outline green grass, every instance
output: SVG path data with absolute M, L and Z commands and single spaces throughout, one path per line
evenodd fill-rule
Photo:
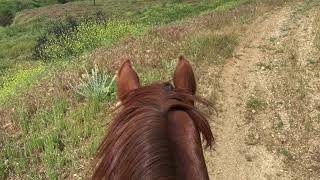
M 281 148 L 280 150 L 279 148 L 279 153 L 285 156 L 289 156 L 289 151 L 285 148 Z
M 9 74 L 14 74 L 17 70 L 25 68 L 24 66 L 28 67 L 32 64 L 38 65 L 33 62 L 31 57 L 32 55 L 32 50 L 35 44 L 36 39 L 39 35 L 39 33 L 42 33 L 44 29 L 47 25 L 47 21 L 44 19 L 39 19 L 39 21 L 32 24 L 22 25 L 16 25 L 8 27 L 0 27 L 0 61 L 1 59 L 0 68 L 0 89 L 2 84 L 6 81 L 5 77 Z
M 288 149 L 289 148 L 281 147 L 283 148 L 279 148 L 278 151 L 279 154 L 287 158 L 288 159 L 292 160 L 293 157 L 291 153 Z
M 173 73 L 175 69 L 176 65 L 176 60 L 162 60 L 161 67 L 154 68 L 150 68 L 146 69 L 146 68 L 140 65 L 135 65 L 135 68 L 138 73 L 138 75 L 142 84 L 144 85 L 148 85 L 151 83 L 159 81 L 166 82 L 170 82 L 172 79 Z
M 47 23 L 39 21 L 41 22 L 23 26 L 18 25 L 7 27 L 2 27 L 0 31 L 0 48 L 1 46 L 0 53 L 0 58 L 5 60 L 10 59 L 23 59 L 23 57 L 26 57 L 31 54 L 32 46 L 33 48 L 34 44 L 36 38 L 44 27 L 45 27 Z
M 80 24 L 77 31 L 70 35 L 57 38 L 53 37 L 49 37 L 48 43 L 43 50 L 46 59 L 70 59 L 69 56 L 78 56 L 85 51 L 89 51 L 97 47 L 105 46 L 110 46 L 123 37 L 130 35 L 134 35 L 135 36 L 141 34 L 147 30 L 149 25 L 161 24 L 171 22 L 200 13 L 200 12 L 211 8 L 222 7 L 223 5 L 222 1 L 218 1 L 213 4 L 210 4 L 206 6 L 202 2 L 197 6 L 193 6 L 192 4 L 180 3 L 167 3 L 163 5 L 156 5 L 151 8 L 146 8 L 137 14 L 131 15 L 134 17 L 139 17 L 137 21 L 143 24 L 134 25 L 128 21 L 122 21 L 114 20 L 110 21 L 106 24 L 100 24 L 92 22 L 86 22 Z M 37 31 L 34 29 L 42 28 L 40 24 L 46 24 L 44 19 L 43 23 L 33 24 L 27 27 L 23 27 L 19 25 L 3 29 L 2 34 L 5 36 L 2 51 L 0 51 L 0 55 L 5 59 L 1 69 L 3 74 L 6 74 L 6 70 L 9 69 L 12 64 L 5 62 L 19 61 L 22 59 L 31 59 L 31 47 L 35 44 L 34 39 L 37 35 Z M 206 56 L 211 56 L 213 61 L 218 62 L 231 56 L 237 41 L 235 37 L 231 36 L 210 36 L 208 37 L 200 38 L 194 41 L 196 45 L 194 50 L 196 53 L 196 59 L 200 61 Z M 3 75 L 0 81 L 6 81 Z M 217 48 L 209 49 L 205 47 L 217 47 Z M 227 4 L 234 1 L 225 1 Z M 9 95 L 1 95 L 5 97 Z M 7 91 L 6 89 L 2 91 Z
M 242 3 L 248 2 L 251 0 L 234 0 L 232 1 L 221 1 L 221 3 L 223 3 L 216 7 L 218 8 L 214 9 L 217 11 L 225 11 L 233 8 L 234 7 L 235 7 Z
M 250 97 L 246 104 L 247 108 L 255 110 L 260 110 L 264 109 L 267 105 L 267 104 L 263 99 L 255 97 Z
M 39 58 L 46 58 L 43 60 L 50 60 L 65 59 L 71 56 L 78 57 L 82 52 L 89 51 L 101 46 L 108 47 L 110 46 L 122 38 L 129 35 L 136 36 L 143 33 L 145 30 L 144 26 L 138 24 L 134 24 L 124 21 L 113 20 L 105 23 L 100 24 L 95 22 L 84 22 L 79 25 L 76 30 L 70 34 L 63 34 L 59 37 L 55 36 L 48 36 L 47 42 L 42 46 L 40 50 L 42 54 Z
M 136 16 L 140 17 L 138 21 L 140 21 L 146 24 L 154 25 L 159 24 L 166 24 L 175 21 L 198 14 L 203 11 L 208 9 L 208 5 L 201 5 L 203 4 L 196 5 L 185 3 L 167 3 L 169 4 L 151 6 L 151 7 L 143 9 L 142 11 L 137 13 Z
M 4 140 L 4 150 L 0 155 L 5 163 L 3 167 L 0 166 L 0 173 L 18 178 L 18 179 L 23 177 L 32 179 L 36 178 L 45 179 L 60 179 L 75 172 L 81 171 L 80 160 L 84 158 L 88 158 L 92 157 L 100 141 L 104 134 L 104 128 L 100 128 L 105 124 L 105 114 L 111 110 L 105 110 L 105 105 L 110 100 L 113 104 L 115 99 L 101 101 L 100 96 L 88 96 L 85 102 L 80 104 L 75 107 L 65 98 L 52 98 L 52 107 L 44 107 L 34 112 L 28 112 L 28 108 L 22 106 L 15 110 L 12 115 L 14 123 L 21 129 L 21 136 Z M 176 60 L 166 60 L 162 62 L 162 69 L 150 68 L 147 70 L 143 66 L 136 65 L 135 68 L 139 74 L 143 84 L 148 84 L 152 82 L 161 80 L 170 81 L 175 67 Z M 43 172 L 39 174 L 39 165 Z M 17 146 L 22 147 L 17 150 Z
M 73 106 L 65 99 L 53 99 L 53 104 L 52 108 L 46 107 L 38 110 L 35 114 L 31 114 L 23 107 L 16 109 L 13 113 L 13 119 L 21 131 L 20 136 L 7 139 L 4 140 L 4 147 L 0 154 L 1 159 L 5 161 L 5 166 L 0 169 L 0 175 L 11 175 L 19 179 L 23 177 L 28 178 L 39 178 L 58 179 L 62 178 L 73 170 L 80 168 L 77 163 L 80 158 L 90 158 L 94 153 L 99 141 L 103 134 L 103 128 L 101 128 L 104 122 L 104 117 L 99 114 L 103 105 L 98 99 L 90 99 L 85 103 L 77 107 L 73 107 L 73 110 L 67 112 L 67 109 Z M 38 168 L 42 169 L 40 174 Z
M 149 2 L 143 1 L 131 4 L 126 2 L 121 1 L 117 2 L 109 0 L 110 1 L 97 1 L 97 3 L 107 15 L 107 17 L 111 16 L 109 11 L 113 11 L 112 19 L 125 19 L 123 20 L 115 20 L 110 27 L 119 30 L 121 34 L 123 29 L 127 33 L 140 31 L 143 32 L 150 25 L 163 24 L 172 22 L 196 15 L 204 11 L 221 7 L 232 2 L 241 2 L 239 1 L 231 0 L 205 1 L 198 3 L 192 1 L 188 1 L 180 3 L 173 3 L 170 1 Z M 19 24 L 4 28 L 0 28 L 0 58 L 4 59 L 2 64 L 0 66 L 0 75 L 5 73 L 14 67 L 16 63 L 20 63 L 31 59 L 32 51 L 36 43 L 36 39 L 45 32 L 47 27 L 51 20 L 44 17 L 36 17 L 34 21 L 30 22 L 26 25 L 19 25 Z M 87 26 L 82 28 L 82 32 L 76 33 L 66 39 L 63 44 L 69 48 L 64 49 L 53 43 L 47 49 L 49 55 L 62 59 L 67 59 L 61 56 L 76 56 L 85 51 L 89 51 L 93 49 L 119 40 L 119 36 L 115 40 L 112 36 L 109 42 L 110 35 L 107 37 L 103 36 L 109 33 L 115 33 L 111 29 L 94 24 L 93 27 Z M 137 22 L 143 23 L 140 25 L 136 25 Z M 84 35 L 89 35 L 86 39 Z
M 46 42 L 35 50 L 41 52 L 35 52 L 40 59 L 66 59 L 66 57 L 77 56 L 85 51 L 89 51 L 97 47 L 112 45 L 115 42 L 129 34 L 135 36 L 138 34 L 142 34 L 153 26 L 155 25 L 166 24 L 199 14 L 202 12 L 218 8 L 230 8 L 238 4 L 243 1 L 226 0 L 222 1 L 195 3 L 165 3 L 154 5 L 131 14 L 123 15 L 117 18 L 124 18 L 128 20 L 112 20 L 105 23 L 98 23 L 94 21 L 88 22 L 81 22 L 73 32 L 67 32 L 58 36 L 49 34 L 45 36 Z M 223 44 L 228 46 L 232 50 L 229 44 Z M 41 38 L 38 42 L 42 42 Z M 60 27 L 58 26 L 54 28 Z
M 284 123 L 280 115 L 281 114 L 276 114 L 275 118 L 276 116 L 276 118 L 273 123 L 274 123 L 273 126 L 276 130 L 282 130 L 285 124 Z
M 37 77 L 38 77 L 45 71 L 45 67 L 40 65 L 40 66 L 33 68 L 24 70 L 20 70 L 16 72 L 13 76 L 8 78 L 2 85 L 2 87 L 0 90 L 0 105 L 4 104 L 7 101 L 13 96 L 17 96 L 18 92 L 20 91 L 24 91 L 31 85 L 37 81 Z
M 238 5 L 242 3 L 246 2 L 246 0 L 216 0 L 214 1 L 206 0 L 201 2 L 184 2 L 182 1 L 178 3 L 164 3 L 147 7 L 136 13 L 132 16 L 137 16 L 138 22 L 143 22 L 143 23 L 152 25 L 165 24 L 173 22 L 200 14 L 201 13 L 206 12 L 212 10 L 224 10 L 229 9 Z
M 194 60 L 195 59 L 199 62 L 208 62 L 216 64 L 223 64 L 225 60 L 231 57 L 232 57 L 234 49 L 237 45 L 238 44 L 238 40 L 236 34 L 232 35 L 224 35 L 210 34 L 206 34 L 195 38 L 191 42 L 186 53 L 190 56 L 194 56 Z

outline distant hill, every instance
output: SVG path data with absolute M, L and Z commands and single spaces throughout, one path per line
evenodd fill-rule
M 13 22 L 16 12 L 17 13 L 24 10 L 28 9 L 32 9 L 46 6 L 56 4 L 64 4 L 68 2 L 75 1 L 77 0 L 0 0 L 0 26 L 4 26 L 9 25 Z

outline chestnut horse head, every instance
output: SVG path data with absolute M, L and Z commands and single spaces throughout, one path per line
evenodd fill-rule
M 212 146 L 214 139 L 208 121 L 194 106 L 195 101 L 204 102 L 195 96 L 196 90 L 196 84 L 194 74 L 191 65 L 184 57 L 180 57 L 173 78 L 174 87 L 169 83 L 157 83 L 147 86 L 141 86 L 139 80 L 138 76 L 133 69 L 129 60 L 124 62 L 119 70 L 118 79 L 118 97 L 121 102 L 120 112 L 113 120 L 106 136 L 98 149 L 95 170 L 93 175 L 93 179 L 127 180 L 153 180 L 164 179 L 199 180 L 209 179 L 204 158 L 200 135 L 201 133 L 208 146 Z

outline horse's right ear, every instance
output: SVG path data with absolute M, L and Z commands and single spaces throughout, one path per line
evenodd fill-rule
M 117 89 L 118 87 L 117 94 L 120 101 L 123 100 L 124 96 L 125 95 L 129 92 L 140 87 L 139 77 L 132 67 L 130 60 L 126 60 L 121 66 L 118 73 Z
M 196 92 L 196 83 L 192 67 L 188 60 L 187 60 L 182 56 L 180 56 L 180 57 L 173 76 L 173 80 L 175 87 L 181 89 L 185 90 L 190 93 L 194 95 Z

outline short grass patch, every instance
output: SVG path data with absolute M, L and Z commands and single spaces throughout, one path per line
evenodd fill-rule
M 145 67 L 139 65 L 135 65 L 135 70 L 136 68 L 138 75 L 139 73 L 140 80 L 143 85 L 149 85 L 150 83 L 159 81 L 164 82 L 169 82 L 173 79 L 172 78 L 176 65 L 176 60 L 162 60 L 161 63 L 161 67 L 151 68 L 146 69 Z
M 137 12 L 136 16 L 140 17 L 140 21 L 146 24 L 153 25 L 161 24 L 165 24 L 185 18 L 199 13 L 207 9 L 209 7 L 208 6 L 200 4 L 182 3 L 168 3 L 164 4 L 161 4 L 153 6 L 146 8 L 139 12 Z
M 239 4 L 248 2 L 251 0 L 230 0 L 228 1 L 220 1 L 221 4 L 218 6 L 217 6 L 215 10 L 218 11 L 225 11 L 233 8 L 239 5 Z
M 256 97 L 252 97 L 254 96 L 250 97 L 246 103 L 247 108 L 254 110 L 261 110 L 265 108 L 266 108 L 267 104 L 263 99 Z
M 276 114 L 275 119 L 273 123 L 274 123 L 273 126 L 276 130 L 280 130 L 283 129 L 284 125 L 285 125 L 280 115 L 281 114 Z
M 223 64 L 225 60 L 233 56 L 234 49 L 237 45 L 238 44 L 238 40 L 236 35 L 226 34 L 221 35 L 213 34 L 206 34 L 192 40 L 190 44 L 186 53 L 190 56 L 194 56 L 194 59 L 198 60 L 196 61 L 198 62 L 202 62 L 206 61 L 215 64 Z
M 5 103 L 10 97 L 15 96 L 20 92 L 18 91 L 24 91 L 35 82 L 37 81 L 39 76 L 45 71 L 45 67 L 41 65 L 39 65 L 39 66 L 28 69 L 18 71 L 11 77 L 7 78 L 7 79 L 2 85 L 0 88 L 0 105 Z

